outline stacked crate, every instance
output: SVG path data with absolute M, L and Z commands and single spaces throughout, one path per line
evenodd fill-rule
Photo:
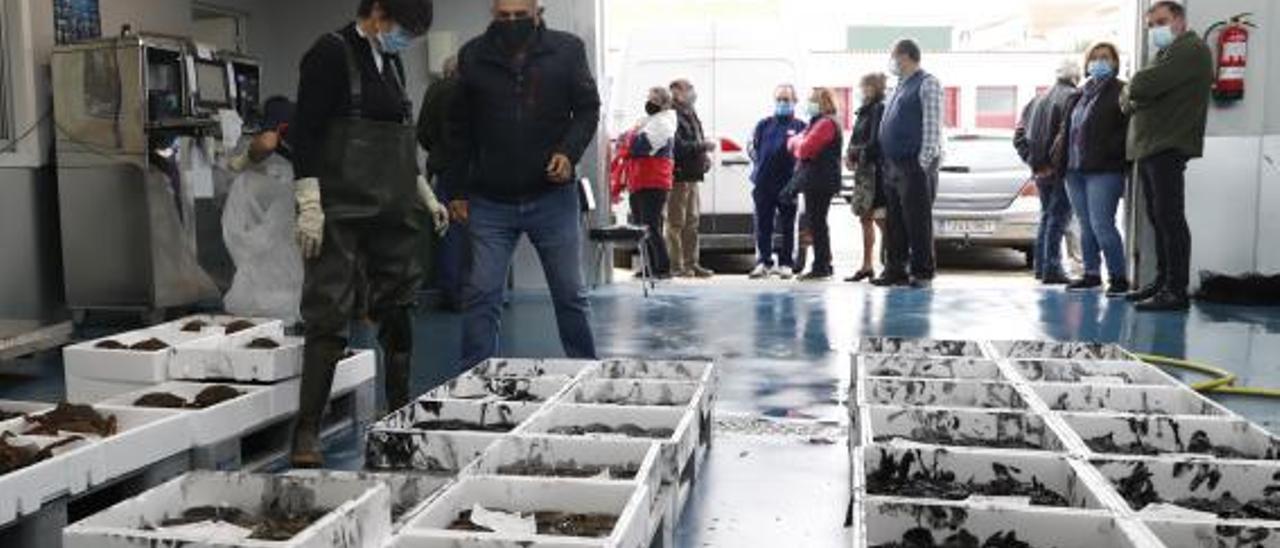
M 1115 345 L 1081 343 L 952 341 L 865 339 L 856 354 L 850 398 L 851 423 L 852 516 L 856 548 L 916 546 L 1147 547 L 1280 547 L 1280 440 Z

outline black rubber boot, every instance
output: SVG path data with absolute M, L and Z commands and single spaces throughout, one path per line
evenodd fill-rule
M 346 348 L 346 341 L 336 337 L 321 337 L 307 340 L 304 352 L 304 368 L 301 382 L 299 411 L 293 434 L 290 464 L 292 468 L 307 469 L 323 467 L 323 449 L 320 436 L 323 413 L 328 403 L 337 362 L 342 358 Z
M 413 336 L 412 327 L 412 317 L 409 309 L 404 308 L 387 313 L 381 320 L 379 340 L 384 356 L 384 390 L 389 413 L 393 412 L 409 404 L 412 363 Z

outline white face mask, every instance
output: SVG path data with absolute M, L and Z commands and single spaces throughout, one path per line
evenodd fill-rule
M 896 59 L 891 59 L 887 68 L 889 74 L 893 76 L 898 77 L 902 76 L 902 70 L 899 64 Z

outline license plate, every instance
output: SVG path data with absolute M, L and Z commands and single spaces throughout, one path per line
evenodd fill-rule
M 944 220 L 939 223 L 938 230 L 942 235 L 986 235 L 993 234 L 996 230 L 996 222 L 988 220 Z

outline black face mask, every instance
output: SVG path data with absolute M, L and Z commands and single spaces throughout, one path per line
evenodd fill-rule
M 661 106 L 652 102 L 648 102 L 650 103 L 646 103 L 645 108 L 646 113 L 651 116 L 659 113 L 663 110 Z
M 529 41 L 536 29 L 536 24 L 533 17 L 523 19 L 494 21 L 491 26 L 496 32 L 501 42 L 508 48 L 512 50 L 516 50 L 526 45 Z

